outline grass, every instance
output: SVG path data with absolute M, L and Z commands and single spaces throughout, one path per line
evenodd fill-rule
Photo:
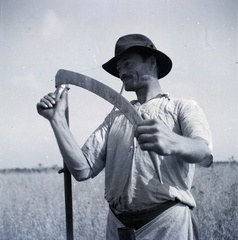
M 62 240 L 66 239 L 63 184 L 63 175 L 58 175 L 56 169 L 46 170 L 42 169 L 38 171 L 21 170 L 5 171 L 0 171 L 0 240 L 7 240 Z M 198 167 L 196 173 L 194 184 L 192 190 L 197 202 L 197 207 L 195 211 L 199 221 L 201 238 L 203 240 L 230 240 L 237 239 L 238 233 L 238 183 L 237 178 L 238 162 L 230 163 L 215 163 L 211 168 L 207 169 Z M 73 187 L 74 225 L 74 238 L 80 240 L 101 240 L 105 239 L 105 231 L 107 212 L 107 205 L 103 197 L 104 193 L 104 179 L 102 173 L 97 178 L 79 183 L 73 180 Z
M 193 189 L 192 190 L 197 202 L 197 206 L 195 213 L 199 220 L 200 228 L 201 239 L 206 240 L 234 240 L 238 239 L 238 179 L 237 175 L 238 171 L 238 163 L 234 162 L 228 163 L 222 162 L 213 164 L 210 168 L 206 169 L 202 168 L 197 168 Z
M 58 175 L 57 171 L 21 171 L 2 172 L 0 175 L 0 240 L 42 240 L 64 240 L 66 235 L 64 201 L 63 175 Z M 86 182 L 80 183 L 73 180 L 72 186 L 73 190 L 74 222 L 74 233 L 75 239 L 79 239 L 86 240 L 91 239 L 100 240 L 104 239 L 107 210 L 105 201 L 103 197 L 103 181 L 102 177 L 98 180 L 90 180 Z

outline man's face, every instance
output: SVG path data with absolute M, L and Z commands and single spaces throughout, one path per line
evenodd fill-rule
M 149 61 L 143 59 L 143 58 L 140 54 L 134 53 L 129 53 L 124 55 L 119 59 L 117 63 L 117 67 L 119 74 L 119 76 L 123 83 L 126 91 L 137 91 L 142 88 L 146 87 L 146 86 L 149 82 L 151 70 Z

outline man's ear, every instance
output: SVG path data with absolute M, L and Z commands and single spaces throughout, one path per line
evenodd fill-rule
M 147 60 L 150 65 L 151 69 L 155 74 L 156 72 L 156 76 L 158 72 L 158 67 L 156 57 L 152 56 L 150 56 Z
M 154 68 L 157 66 L 157 61 L 155 57 L 153 56 L 149 56 L 151 57 L 147 58 L 148 63 L 150 63 L 151 67 Z

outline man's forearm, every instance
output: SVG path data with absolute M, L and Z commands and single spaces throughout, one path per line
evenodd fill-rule
M 213 160 L 212 159 L 212 154 L 207 142 L 204 139 L 200 138 L 194 138 L 194 139 L 181 136 L 177 145 L 177 147 L 175 150 L 175 155 L 179 156 L 182 159 L 186 162 L 191 163 L 198 163 L 204 166 L 210 166 Z
M 91 177 L 92 173 L 92 171 L 87 161 L 87 160 L 81 150 L 80 146 L 77 144 L 70 131 L 67 124 L 66 119 L 61 119 L 57 120 L 54 120 L 50 121 L 53 130 L 60 150 L 63 158 L 69 170 L 74 177 L 77 181 L 82 181 L 87 179 Z

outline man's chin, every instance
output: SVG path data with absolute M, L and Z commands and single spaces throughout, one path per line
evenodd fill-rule
M 125 91 L 130 92 L 130 91 L 134 91 L 134 88 L 130 86 L 124 85 L 124 87 Z

